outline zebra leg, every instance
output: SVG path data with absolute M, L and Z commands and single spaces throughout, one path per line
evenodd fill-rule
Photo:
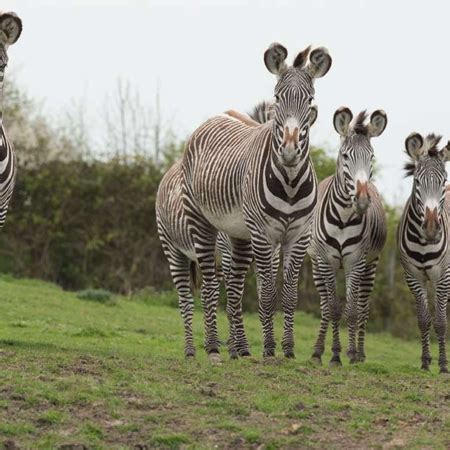
M 231 263 L 228 275 L 226 275 L 227 307 L 227 314 L 230 321 L 231 319 L 230 329 L 231 337 L 229 346 L 230 356 L 235 358 L 236 352 L 241 356 L 250 356 L 248 342 L 244 328 L 242 314 L 242 296 L 244 288 L 245 277 L 253 258 L 251 244 L 249 241 L 235 239 L 231 239 L 232 250 L 231 257 Z
M 167 244 L 168 239 L 162 239 L 163 250 L 168 260 L 171 274 L 179 299 L 179 307 L 184 324 L 185 344 L 185 357 L 195 357 L 195 348 L 193 338 L 192 323 L 194 307 L 194 303 L 191 290 L 190 267 L 191 262 L 183 253 Z
M 418 325 L 421 333 L 422 351 L 422 364 L 421 368 L 424 370 L 428 370 L 432 359 L 430 352 L 430 332 L 431 320 L 428 308 L 427 293 L 425 281 L 420 280 L 408 273 L 406 273 L 406 280 L 409 288 L 415 297 L 418 321 Z
M 326 335 L 330 319 L 330 313 L 327 290 L 327 283 L 328 281 L 322 273 L 320 267 L 323 263 L 319 260 L 312 259 L 312 270 L 314 282 L 320 298 L 321 320 L 318 336 L 314 347 L 314 351 L 311 360 L 318 364 L 322 364 L 321 358 L 324 352 Z
M 293 246 L 289 247 L 283 247 L 283 274 L 282 305 L 284 316 L 284 329 L 282 341 L 282 346 L 285 357 L 291 358 L 295 357 L 294 352 L 294 314 L 298 299 L 298 284 L 299 274 L 310 240 L 309 234 L 303 238 Z
M 449 373 L 446 349 L 447 327 L 447 314 L 448 294 L 450 286 L 450 273 L 446 272 L 445 276 L 437 283 L 435 298 L 435 317 L 434 326 L 438 341 L 439 349 L 439 359 L 438 361 L 440 369 L 440 373 Z
M 365 265 L 365 260 L 363 260 L 346 272 L 346 305 L 349 343 L 347 354 L 352 364 L 357 362 L 356 335 L 356 331 L 358 320 L 358 302 L 361 280 Z
M 336 272 L 330 265 L 321 265 L 321 273 L 324 280 L 325 280 L 329 311 L 332 327 L 332 356 L 330 362 L 330 366 L 342 366 L 340 355 L 342 349 L 340 341 L 339 328 L 341 316 L 341 310 L 336 290 Z
M 204 312 L 205 332 L 205 349 L 212 362 L 216 362 L 220 361 L 219 350 L 220 345 L 217 328 L 217 308 L 219 296 L 219 282 L 216 275 L 215 246 L 216 242 L 216 233 L 206 229 L 202 229 L 202 233 L 198 233 L 193 234 L 195 249 L 198 261 L 202 274 L 201 299 Z
M 272 263 L 274 252 L 273 246 L 264 239 L 252 238 L 252 249 L 256 265 L 257 275 L 260 281 L 259 306 L 258 311 L 263 330 L 263 357 L 271 357 L 275 356 L 275 339 L 273 329 L 273 317 L 275 309 L 277 296 L 275 277 L 273 276 Z
M 370 307 L 369 300 L 373 287 L 375 278 L 378 261 L 378 259 L 365 267 L 361 280 L 357 307 L 358 311 L 358 349 L 356 357 L 358 362 L 364 362 L 366 357 L 365 354 L 365 338 L 367 322 L 368 320 Z

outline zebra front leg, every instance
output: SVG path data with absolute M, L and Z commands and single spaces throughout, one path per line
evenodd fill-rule
M 439 359 L 438 361 L 440 369 L 440 373 L 449 373 L 446 349 L 447 327 L 447 316 L 448 294 L 450 286 L 449 273 L 445 273 L 447 274 L 437 283 L 435 299 L 435 317 L 434 326 L 438 341 L 439 349 Z
M 219 296 L 219 282 L 217 278 L 216 271 L 215 251 L 216 233 L 207 233 L 205 230 L 204 233 L 194 235 L 195 250 L 202 275 L 201 299 L 204 312 L 205 334 L 205 349 L 211 361 L 216 362 L 220 361 L 219 346 L 220 345 L 217 328 L 217 308 Z
M 321 319 L 319 331 L 311 360 L 315 363 L 321 365 L 323 360 L 321 358 L 324 352 L 326 335 L 330 319 L 330 313 L 327 290 L 327 281 L 325 276 L 321 272 L 321 267 L 324 263 L 320 260 L 316 260 L 312 259 L 312 270 L 314 282 L 320 298 Z
M 348 333 L 349 345 L 347 353 L 351 364 L 357 362 L 356 335 L 356 331 L 358 320 L 358 302 L 361 279 L 365 266 L 365 260 L 362 260 L 345 273 L 346 282 L 346 307 L 347 315 Z
M 340 355 L 342 349 L 340 341 L 340 330 L 339 328 L 341 316 L 341 310 L 336 290 L 336 272 L 330 265 L 323 265 L 321 268 L 321 273 L 325 281 L 330 316 L 332 327 L 332 356 L 329 364 L 331 367 L 336 366 L 342 366 Z
M 406 280 L 409 288 L 415 297 L 418 322 L 418 325 L 421 333 L 422 353 L 422 364 L 421 368 L 424 370 L 428 370 L 431 362 L 430 345 L 430 334 L 431 320 L 428 308 L 427 293 L 425 281 L 420 280 L 408 273 L 406 273 Z
M 263 333 L 263 357 L 271 357 L 275 356 L 275 350 L 276 344 L 273 329 L 273 317 L 275 309 L 277 295 L 275 277 L 273 276 L 272 263 L 274 254 L 274 250 L 271 244 L 264 240 L 252 239 L 252 249 L 256 265 L 257 275 L 259 279 L 260 288 L 258 313 L 262 325 Z
M 295 357 L 294 352 L 294 314 L 298 299 L 298 285 L 299 273 L 311 238 L 307 234 L 307 238 L 299 240 L 294 246 L 287 246 L 283 247 L 283 277 L 282 300 L 282 305 L 284 316 L 284 328 L 282 342 L 282 346 L 285 357 L 291 358 Z
M 370 295 L 371 295 L 374 283 L 378 261 L 378 259 L 365 267 L 364 272 L 361 279 L 358 302 L 357 306 L 358 310 L 358 341 L 357 362 L 364 362 L 366 357 L 365 352 L 365 336 L 370 307 Z
M 240 356 L 250 356 L 248 341 L 245 332 L 242 315 L 242 298 L 246 274 L 253 258 L 251 244 L 249 241 L 231 239 L 232 250 L 231 257 L 231 262 L 228 275 L 226 277 L 227 305 L 227 314 L 230 321 L 230 340 L 229 351 L 232 358 L 236 356 L 236 352 Z

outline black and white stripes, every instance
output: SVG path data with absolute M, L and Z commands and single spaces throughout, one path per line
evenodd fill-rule
M 21 34 L 22 28 L 22 23 L 19 17 L 13 13 L 9 12 L 0 14 L 0 228 L 4 225 L 9 204 L 14 188 L 16 173 L 16 159 L 13 145 L 7 135 L 3 122 L 3 91 L 4 75 L 8 60 L 7 51 L 9 46 L 15 43 Z
M 398 245 L 407 283 L 415 298 L 417 311 L 418 323 L 422 340 L 422 368 L 428 370 L 431 362 L 430 345 L 430 335 L 431 319 L 429 311 L 427 286 L 430 282 L 434 296 L 435 308 L 434 326 L 439 345 L 439 366 L 441 372 L 448 373 L 448 366 L 446 352 L 447 320 L 446 312 L 449 298 L 450 281 L 449 239 L 449 223 L 450 193 L 446 188 L 447 173 L 445 167 L 450 155 L 450 144 L 438 150 L 440 137 L 433 134 L 424 137 L 417 133 L 412 133 L 405 141 L 406 151 L 412 161 L 405 166 L 407 175 L 413 176 L 412 192 L 407 202 L 398 227 Z
M 314 280 L 319 293 L 322 316 L 319 333 L 314 349 L 313 360 L 321 363 L 328 325 L 331 319 L 333 334 L 332 354 L 331 365 L 341 365 L 340 353 L 341 349 L 339 334 L 340 309 L 336 291 L 336 277 L 339 269 L 344 268 L 346 283 L 346 308 L 349 333 L 349 347 L 348 352 L 351 362 L 363 361 L 365 357 L 364 344 L 365 330 L 369 312 L 369 297 L 372 290 L 379 254 L 384 244 L 386 236 L 386 227 L 384 210 L 376 188 L 371 182 L 372 174 L 372 161 L 374 154 L 369 138 L 382 134 L 388 122 L 385 113 L 379 109 L 372 114 L 369 123 L 365 125 L 366 113 L 360 113 L 352 123 L 353 116 L 349 108 L 341 108 L 334 114 L 334 127 L 341 137 L 341 145 L 338 156 L 336 174 L 320 182 L 318 204 L 314 214 L 314 218 L 311 245 L 308 251 L 312 261 Z M 356 341 L 356 333 L 358 329 L 358 345 Z
M 189 229 L 194 241 L 196 255 L 206 285 L 215 284 L 214 253 L 217 232 L 222 231 L 229 235 L 232 248 L 230 273 L 227 279 L 227 306 L 234 336 L 230 341 L 230 354 L 249 355 L 249 348 L 242 323 L 241 300 L 245 276 L 253 255 L 261 282 L 259 312 L 264 334 L 264 356 L 274 355 L 273 315 L 276 302 L 276 290 L 273 266 L 273 256 L 279 245 L 282 249 L 284 282 L 282 292 L 282 303 L 285 319 L 282 347 L 286 356 L 293 356 L 293 319 L 297 298 L 298 274 L 309 242 L 311 218 L 317 195 L 315 172 L 309 157 L 309 129 L 312 117 L 316 118 L 316 112 L 310 108 L 314 93 L 313 80 L 326 74 L 331 64 L 331 59 L 325 49 L 306 50 L 297 56 L 292 67 L 286 65 L 287 50 L 279 44 L 273 44 L 265 53 L 264 58 L 267 69 L 279 77 L 275 90 L 274 119 L 260 126 L 251 126 L 229 115 L 218 116 L 207 121 L 194 132 L 188 142 L 182 163 L 184 197 L 183 201 Z M 211 292 L 204 299 L 206 305 L 215 303 Z M 218 346 L 209 346 L 208 353 L 218 353 Z

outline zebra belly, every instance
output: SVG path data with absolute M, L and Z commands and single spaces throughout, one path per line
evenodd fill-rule
M 237 210 L 224 214 L 220 216 L 215 215 L 208 211 L 203 210 L 203 214 L 207 219 L 216 229 L 225 233 L 232 237 L 240 239 L 250 240 L 250 234 L 245 222 L 243 215 L 241 211 Z

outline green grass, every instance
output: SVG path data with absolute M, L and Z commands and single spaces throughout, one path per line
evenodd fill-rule
M 369 334 L 367 340 L 367 363 L 351 367 L 344 356 L 344 368 L 331 370 L 326 365 L 318 369 L 308 362 L 318 325 L 317 319 L 301 313 L 296 316 L 296 360 L 286 360 L 280 356 L 268 361 L 261 360 L 261 335 L 259 321 L 255 315 L 245 315 L 245 323 L 254 357 L 230 362 L 224 350 L 222 364 L 214 366 L 209 363 L 202 350 L 203 327 L 200 313 L 196 314 L 195 331 L 198 353 L 196 360 L 186 361 L 183 356 L 183 328 L 178 311 L 166 305 L 176 301 L 173 295 L 166 294 L 161 298 L 155 293 L 140 300 L 117 299 L 114 304 L 83 300 L 50 284 L 33 280 L 19 280 L 3 277 L 0 282 L 0 446 L 8 441 L 21 448 L 55 448 L 70 444 L 95 448 L 213 448 L 351 448 L 448 448 L 450 444 L 450 377 L 439 374 L 435 362 L 430 373 L 419 371 L 420 347 L 418 342 L 407 342 L 382 334 Z M 221 337 L 225 342 L 227 327 L 225 316 L 221 312 L 219 319 Z M 279 342 L 282 320 L 276 316 L 276 328 Z M 436 359 L 436 343 L 432 353 Z M 328 350 L 323 360 L 331 356 Z

